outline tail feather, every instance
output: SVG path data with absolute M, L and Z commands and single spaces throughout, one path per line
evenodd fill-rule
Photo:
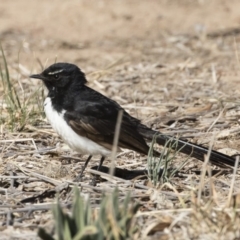
M 138 129 L 140 134 L 146 139 L 152 141 L 153 138 L 156 137 L 156 143 L 163 146 L 167 144 L 168 147 L 174 145 L 174 149 L 178 150 L 178 151 L 188 155 L 202 161 L 204 161 L 204 155 L 208 154 L 209 149 L 200 145 L 195 144 L 187 141 L 187 140 L 180 138 L 175 138 L 171 136 L 161 134 L 161 133 L 148 128 L 145 126 L 141 125 Z M 235 160 L 234 158 L 213 150 L 211 150 L 209 161 L 213 164 L 219 166 L 234 166 L 235 164 Z M 173 141 L 177 142 L 175 143 L 177 144 L 173 144 Z

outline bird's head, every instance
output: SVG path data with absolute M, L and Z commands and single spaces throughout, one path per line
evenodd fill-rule
M 49 91 L 57 89 L 61 90 L 73 84 L 84 85 L 87 81 L 85 77 L 85 75 L 76 65 L 68 63 L 55 63 L 50 66 L 43 71 L 42 73 L 38 74 L 31 75 L 30 78 L 34 78 L 42 80 L 48 89 Z

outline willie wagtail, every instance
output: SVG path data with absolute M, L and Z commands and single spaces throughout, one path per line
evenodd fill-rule
M 99 170 L 105 158 L 110 155 L 112 148 L 116 122 L 119 110 L 123 111 L 118 147 L 130 149 L 143 154 L 148 154 L 149 148 L 145 140 L 151 141 L 157 133 L 156 142 L 161 145 L 164 145 L 172 139 L 172 136 L 164 135 L 157 131 L 151 129 L 144 125 L 137 119 L 128 114 L 118 103 L 110 99 L 98 92 L 86 86 L 87 81 L 84 74 L 76 65 L 68 63 L 55 63 L 39 74 L 31 75 L 30 77 L 42 80 L 49 91 L 44 103 L 44 109 L 47 117 L 53 128 L 72 149 L 83 154 L 90 154 L 84 165 L 81 172 L 80 177 L 82 177 L 83 172 L 92 156 L 98 154 L 102 156 L 98 167 Z M 175 138 L 176 143 L 174 148 L 181 152 L 203 161 L 208 149 L 204 147 L 187 141 L 187 140 Z M 234 166 L 236 159 L 215 151 L 211 151 L 209 161 L 216 165 L 225 165 Z

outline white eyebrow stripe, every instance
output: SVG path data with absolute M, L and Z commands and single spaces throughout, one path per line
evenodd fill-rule
M 65 69 L 61 69 L 53 72 L 49 72 L 48 75 L 53 75 L 59 73 L 60 73 Z

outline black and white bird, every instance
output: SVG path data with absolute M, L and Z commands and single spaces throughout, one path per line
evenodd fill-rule
M 68 63 L 56 63 L 46 68 L 42 73 L 32 75 L 29 77 L 42 80 L 49 91 L 44 103 L 44 109 L 48 120 L 53 128 L 72 149 L 80 153 L 89 155 L 82 169 L 80 176 L 81 177 L 85 168 L 93 155 L 101 155 L 101 159 L 99 165 L 100 168 L 105 158 L 110 155 L 112 148 L 116 124 L 119 110 L 123 111 L 118 147 L 130 149 L 142 154 L 148 154 L 149 148 L 145 140 L 151 141 L 157 133 L 156 142 L 161 145 L 165 145 L 172 137 L 160 133 L 147 127 L 138 120 L 127 113 L 117 102 L 86 86 L 87 81 L 83 72 L 76 65 Z M 181 152 L 192 156 L 202 161 L 204 160 L 204 155 L 208 152 L 207 148 L 192 143 L 182 139 L 174 139 L 178 142 L 174 147 Z M 212 150 L 209 161 L 216 165 L 225 165 L 234 166 L 236 159 Z

